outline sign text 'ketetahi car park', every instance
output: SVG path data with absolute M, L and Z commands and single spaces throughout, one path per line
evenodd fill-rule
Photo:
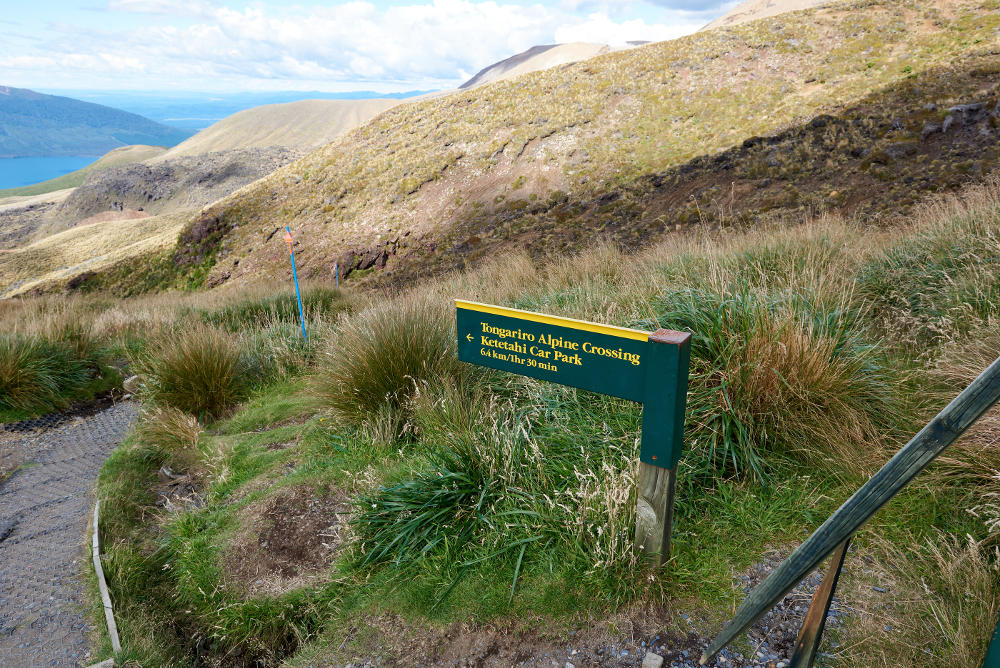
M 689 360 L 689 334 L 664 330 L 653 333 L 472 302 L 457 300 L 458 355 L 463 361 L 643 403 L 644 407 L 641 461 L 665 468 L 673 468 L 680 457 Z

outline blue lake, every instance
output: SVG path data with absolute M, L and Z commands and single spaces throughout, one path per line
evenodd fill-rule
M 0 189 L 12 188 L 30 185 L 51 179 L 70 173 L 88 165 L 97 160 L 99 156 L 46 156 L 40 157 L 0 158 Z

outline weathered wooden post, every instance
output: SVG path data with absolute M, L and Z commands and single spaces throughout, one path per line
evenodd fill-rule
M 669 558 L 676 469 L 682 450 L 690 351 L 690 334 L 665 330 L 653 333 L 508 308 L 457 300 L 456 312 L 459 360 L 639 402 L 644 405 L 640 454 L 635 543 L 659 566 Z
M 703 666 L 723 647 L 744 631 L 778 602 L 799 582 L 849 538 L 883 506 L 897 494 L 1000 399 L 1000 359 L 997 359 L 903 447 L 870 479 L 864 484 L 765 579 L 752 590 L 737 610 L 735 616 L 720 632 L 702 655 L 700 662 Z

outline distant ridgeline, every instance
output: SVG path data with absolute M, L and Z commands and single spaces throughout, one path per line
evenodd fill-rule
M 80 155 L 100 155 L 121 146 L 137 144 L 172 146 L 191 136 L 191 132 L 163 125 L 138 115 L 105 106 L 64 97 L 41 94 L 30 90 L 0 86 L 0 158 L 37 156 Z

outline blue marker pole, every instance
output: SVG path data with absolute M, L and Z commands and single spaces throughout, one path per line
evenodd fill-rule
M 288 246 L 291 259 L 293 273 L 300 316 L 303 338 L 307 341 L 307 336 L 305 324 L 304 313 L 298 279 L 296 270 L 295 259 L 293 248 L 293 239 L 291 235 L 290 227 L 286 225 L 286 234 L 284 238 Z

